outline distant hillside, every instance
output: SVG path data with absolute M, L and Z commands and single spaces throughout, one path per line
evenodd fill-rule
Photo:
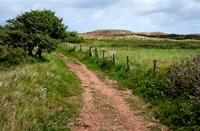
M 95 30 L 95 31 L 84 33 L 78 35 L 86 39 L 112 39 L 112 38 L 125 36 L 134 35 L 134 32 L 129 31 L 125 30 Z
M 165 38 L 181 40 L 184 39 L 193 39 L 200 40 L 200 34 L 189 34 L 185 35 L 175 34 L 168 34 L 161 32 L 134 32 L 126 30 L 121 30 L 117 29 L 115 30 L 111 30 L 105 29 L 107 30 L 97 30 L 93 31 L 80 34 L 79 35 L 79 36 L 84 38 L 87 39 L 113 39 L 117 37 L 122 37 L 134 35 L 149 37 L 154 38 Z

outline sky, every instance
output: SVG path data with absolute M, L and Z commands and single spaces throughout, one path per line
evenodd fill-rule
M 88 32 L 99 29 L 120 29 L 129 30 L 135 32 L 151 32 L 158 31 L 167 33 L 188 34 L 192 34 L 196 33 L 200 34 L 200 0 L 0 0 L 0 25 L 6 25 L 6 20 L 14 18 L 18 15 L 27 11 L 34 10 L 38 10 L 49 9 L 55 12 L 56 16 L 63 18 L 63 24 L 68 25 L 68 31 L 76 31 L 80 33 Z

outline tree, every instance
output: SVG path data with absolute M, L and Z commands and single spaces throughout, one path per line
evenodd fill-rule
M 4 43 L 5 39 L 9 36 L 6 34 L 6 29 L 2 26 L 0 24 L 0 46 L 4 45 Z
M 4 27 L 7 31 L 8 36 L 7 41 L 3 41 L 11 47 L 15 48 L 16 47 L 20 47 L 22 48 L 32 56 L 37 56 L 41 57 L 43 52 L 45 51 L 50 52 L 55 49 L 59 42 L 63 40 L 66 36 L 66 32 L 67 26 L 62 25 L 62 19 L 55 16 L 55 13 L 50 10 L 41 10 L 43 11 L 37 10 L 31 10 L 30 12 L 26 12 L 20 15 L 13 19 L 7 20 L 8 24 Z

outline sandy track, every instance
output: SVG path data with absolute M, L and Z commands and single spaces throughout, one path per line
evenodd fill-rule
M 124 99 L 125 98 L 121 95 L 123 91 L 120 91 L 114 88 L 115 82 L 111 80 L 107 79 L 103 80 L 99 79 L 97 75 L 93 72 L 89 70 L 86 66 L 81 63 L 77 61 L 80 64 L 75 64 L 65 56 L 60 54 L 62 58 L 67 64 L 70 69 L 71 70 L 82 80 L 82 84 L 84 88 L 83 98 L 84 100 L 84 105 L 83 109 L 81 113 L 81 118 L 78 118 L 79 123 L 83 123 L 78 125 L 77 126 L 76 122 L 72 122 L 68 124 L 71 129 L 75 131 L 96 131 L 100 130 L 113 131 L 111 130 L 118 131 L 140 131 L 149 130 L 148 126 L 154 125 L 154 123 L 152 123 L 145 121 L 142 117 L 135 114 L 134 113 Z

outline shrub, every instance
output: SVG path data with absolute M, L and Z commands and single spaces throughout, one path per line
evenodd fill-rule
M 66 39 L 65 37 L 65 42 L 74 43 L 79 43 L 84 42 L 83 38 L 82 37 L 78 37 L 78 33 L 75 31 L 71 31 L 73 32 L 68 32 L 66 33 L 67 35 Z
M 65 42 L 74 43 L 80 43 L 84 41 L 83 38 L 79 37 L 68 36 L 65 40 Z
M 21 48 L 10 48 L 6 46 L 0 46 L 0 60 L 1 66 L 8 67 L 12 65 L 17 65 L 26 61 L 27 59 L 27 53 Z
M 157 108 L 158 108 L 155 112 L 156 116 L 158 116 L 165 123 L 171 126 L 172 128 L 182 130 L 199 130 L 200 128 L 198 125 L 200 125 L 200 118 L 199 120 L 200 113 L 200 56 L 195 57 L 195 58 L 183 61 L 182 64 L 178 65 L 171 66 L 164 77 L 157 82 L 162 82 L 162 88 L 167 100 L 164 103 L 166 104 L 160 103 Z

